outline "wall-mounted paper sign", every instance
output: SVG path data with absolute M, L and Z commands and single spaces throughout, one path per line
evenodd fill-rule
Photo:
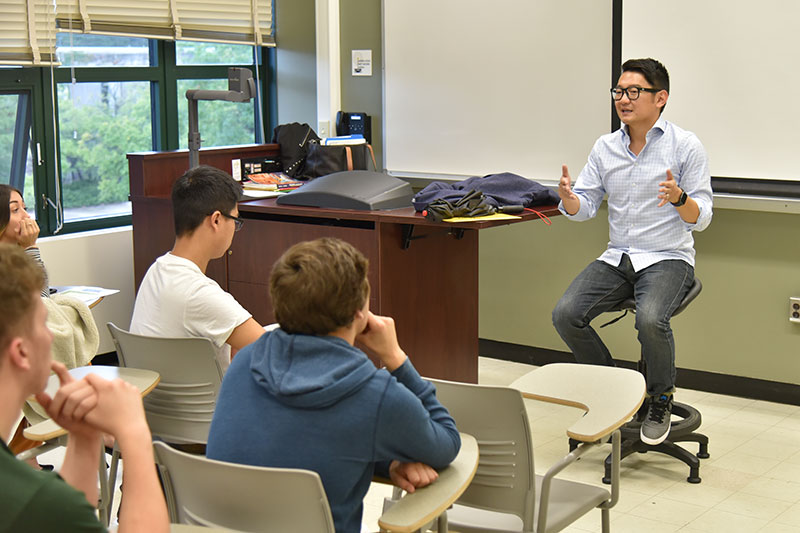
M 352 76 L 372 76 L 372 50 L 352 50 Z

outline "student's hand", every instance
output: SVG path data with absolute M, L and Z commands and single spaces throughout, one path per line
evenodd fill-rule
M 377 355 L 388 370 L 392 372 L 404 363 L 407 357 L 399 345 L 397 339 L 394 321 L 391 317 L 385 317 L 376 315 L 368 311 L 367 320 L 368 318 L 367 326 L 364 331 L 357 335 L 356 340 L 361 342 L 365 346 Z
M 51 367 L 59 379 L 61 386 L 53 398 L 44 392 L 36 393 L 36 399 L 54 421 L 72 435 L 84 437 L 88 439 L 99 439 L 99 433 L 95 427 L 85 421 L 86 415 L 97 406 L 98 398 L 96 390 L 86 379 L 76 380 L 69 373 L 63 364 L 56 362 L 52 362 Z
M 85 415 L 85 421 L 100 431 L 113 436 L 120 442 L 120 446 L 124 447 L 127 439 L 150 440 L 150 433 L 146 420 L 140 392 L 137 387 L 120 379 L 107 380 L 95 374 L 88 374 L 84 379 L 89 382 L 96 392 L 97 396 L 97 406 Z
M 567 165 L 562 165 L 562 175 L 559 182 L 558 189 L 558 194 L 564 205 L 564 207 L 568 213 L 572 215 L 578 212 L 580 205 L 580 200 L 571 189 L 571 180 Z
M 26 218 L 20 221 L 20 231 L 17 240 L 19 245 L 23 248 L 27 248 L 34 246 L 39 235 L 40 229 L 36 220 L 30 218 Z
M 415 489 L 424 487 L 434 482 L 438 477 L 438 472 L 426 464 L 417 462 L 413 463 L 404 463 L 396 460 L 391 462 L 389 469 L 390 478 L 394 485 L 409 493 L 413 493 Z
M 657 207 L 661 207 L 667 204 L 667 202 L 674 202 L 679 200 L 682 193 L 676 182 L 670 169 L 666 170 L 667 177 L 666 181 L 660 182 L 659 185 L 659 193 L 658 198 L 661 200 Z

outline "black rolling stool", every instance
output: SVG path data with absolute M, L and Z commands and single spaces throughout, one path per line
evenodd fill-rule
M 700 464 L 699 459 L 708 458 L 708 437 L 695 431 L 701 424 L 701 416 L 698 410 L 686 404 L 675 402 L 673 406 L 672 414 L 679 419 L 671 422 L 670 433 L 665 441 L 657 445 L 648 445 L 640 440 L 640 427 L 646 412 L 645 408 L 641 409 L 633 421 L 620 428 L 622 437 L 621 450 L 621 458 L 623 459 L 635 452 L 641 453 L 652 452 L 664 453 L 682 461 L 690 467 L 690 474 L 686 480 L 690 483 L 700 483 L 699 470 Z M 695 278 L 693 284 L 672 316 L 678 315 L 695 299 L 702 289 L 702 285 L 699 279 Z M 609 311 L 635 312 L 635 299 L 631 297 Z M 605 473 L 603 481 L 606 485 L 611 483 L 611 455 L 605 459 Z M 696 455 L 675 443 L 680 442 L 698 442 L 699 450 Z M 645 374 L 645 362 L 641 357 L 637 364 L 637 368 L 641 373 Z M 613 323 L 625 316 L 623 315 L 603 326 Z

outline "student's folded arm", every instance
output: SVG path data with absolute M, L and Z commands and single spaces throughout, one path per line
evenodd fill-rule
M 252 318 L 250 318 L 236 327 L 226 341 L 234 350 L 239 350 L 256 341 L 265 331 L 263 327 Z
M 446 409 L 437 399 L 433 385 L 421 378 L 408 359 L 404 364 L 391 374 L 398 380 L 390 382 L 380 404 L 378 414 L 378 443 L 376 451 L 378 460 L 396 460 L 404 462 L 421 462 L 438 469 L 447 466 L 456 456 L 460 448 L 460 436 L 454 420 Z

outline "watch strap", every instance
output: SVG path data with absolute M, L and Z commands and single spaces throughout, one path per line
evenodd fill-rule
M 683 206 L 686 202 L 688 198 L 687 192 L 683 191 L 682 192 L 677 202 L 671 202 L 672 206 L 678 207 Z

